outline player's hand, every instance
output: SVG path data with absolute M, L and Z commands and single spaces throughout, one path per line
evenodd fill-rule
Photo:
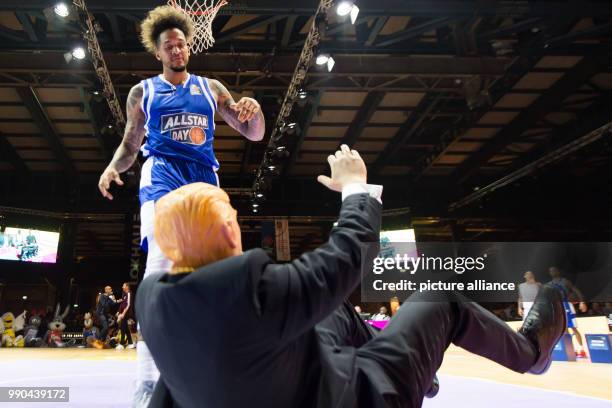
M 99 180 L 98 186 L 101 193 L 104 197 L 110 200 L 113 200 L 113 196 L 110 194 L 109 190 L 110 186 L 113 181 L 119 186 L 123 186 L 124 184 L 120 177 L 118 172 L 113 168 L 109 166 L 105 170 L 101 176 Z
M 582 313 L 586 313 L 588 310 L 588 308 L 585 302 L 580 302 L 579 305 L 579 309 Z
M 242 97 L 237 103 L 230 104 L 229 108 L 237 112 L 238 112 L 238 120 L 242 123 L 247 122 L 253 119 L 255 115 L 259 113 L 261 109 L 260 104 L 254 99 L 246 97 Z
M 342 145 L 340 150 L 327 158 L 331 169 L 331 178 L 323 175 L 318 176 L 317 180 L 322 184 L 331 190 L 341 192 L 344 186 L 354 183 L 367 183 L 367 170 L 364 162 L 356 150 L 352 150 L 346 145 Z

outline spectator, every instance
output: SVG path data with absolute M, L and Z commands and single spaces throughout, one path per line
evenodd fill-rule
M 390 320 L 390 317 L 389 317 L 387 308 L 385 306 L 381 306 L 379 310 L 379 313 L 375 314 L 372 316 L 372 320 L 377 321 L 381 321 Z

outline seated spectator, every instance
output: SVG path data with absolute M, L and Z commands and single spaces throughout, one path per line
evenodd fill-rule
M 372 320 L 377 321 L 381 321 L 390 320 L 390 316 L 388 315 L 388 311 L 386 307 L 385 306 L 381 306 L 378 313 L 373 315 L 371 319 Z

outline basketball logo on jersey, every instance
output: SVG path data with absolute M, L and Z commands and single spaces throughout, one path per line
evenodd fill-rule
M 199 114 L 189 113 L 176 113 L 178 114 L 163 115 L 161 118 L 161 124 L 162 134 L 170 133 L 168 136 L 173 140 L 183 143 L 190 144 L 200 145 L 206 142 L 206 131 L 209 127 L 208 120 L 208 116 Z
M 193 84 L 190 87 L 190 94 L 193 95 L 202 95 L 202 90 L 197 85 Z

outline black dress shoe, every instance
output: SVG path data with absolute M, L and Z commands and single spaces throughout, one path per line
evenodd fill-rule
M 425 395 L 425 397 L 429 398 L 433 398 L 438 394 L 439 390 L 440 387 L 439 382 L 437 375 L 435 375 L 433 379 L 432 384 L 429 390 Z
M 529 339 L 535 347 L 538 354 L 537 360 L 528 372 L 534 374 L 544 374 L 550 367 L 552 360 L 551 356 L 553 349 L 566 331 L 567 324 L 562 295 L 560 290 L 549 284 L 541 286 L 533 305 L 523 324 L 519 332 Z

